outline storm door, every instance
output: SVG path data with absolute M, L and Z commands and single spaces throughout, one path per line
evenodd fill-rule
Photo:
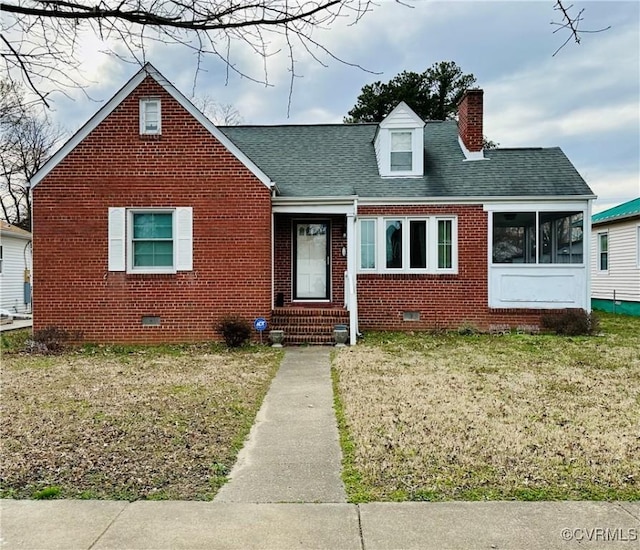
M 294 299 L 301 300 L 324 300 L 329 298 L 330 286 L 330 253 L 329 222 L 294 222 Z

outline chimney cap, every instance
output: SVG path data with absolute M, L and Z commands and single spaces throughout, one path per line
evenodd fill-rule
M 484 91 L 482 88 L 477 87 L 475 88 L 469 88 L 465 90 L 458 103 L 458 106 L 465 100 L 468 95 L 483 95 Z

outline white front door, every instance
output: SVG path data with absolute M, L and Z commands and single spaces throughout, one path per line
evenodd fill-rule
M 294 295 L 297 300 L 329 299 L 329 241 L 328 236 L 329 222 L 315 222 L 311 223 L 295 222 L 294 227 L 295 242 L 294 281 Z

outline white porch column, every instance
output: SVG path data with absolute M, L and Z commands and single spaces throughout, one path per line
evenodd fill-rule
M 344 290 L 345 294 L 348 293 L 349 323 L 350 345 L 355 345 L 357 340 L 358 324 L 357 284 L 356 274 L 357 270 L 357 252 L 355 222 L 355 211 L 347 214 L 347 281 L 346 279 L 347 286 Z

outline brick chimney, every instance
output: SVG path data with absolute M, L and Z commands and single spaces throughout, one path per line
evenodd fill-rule
M 480 152 L 483 148 L 483 89 L 467 89 L 458 104 L 458 123 L 459 135 L 462 141 L 469 152 Z

